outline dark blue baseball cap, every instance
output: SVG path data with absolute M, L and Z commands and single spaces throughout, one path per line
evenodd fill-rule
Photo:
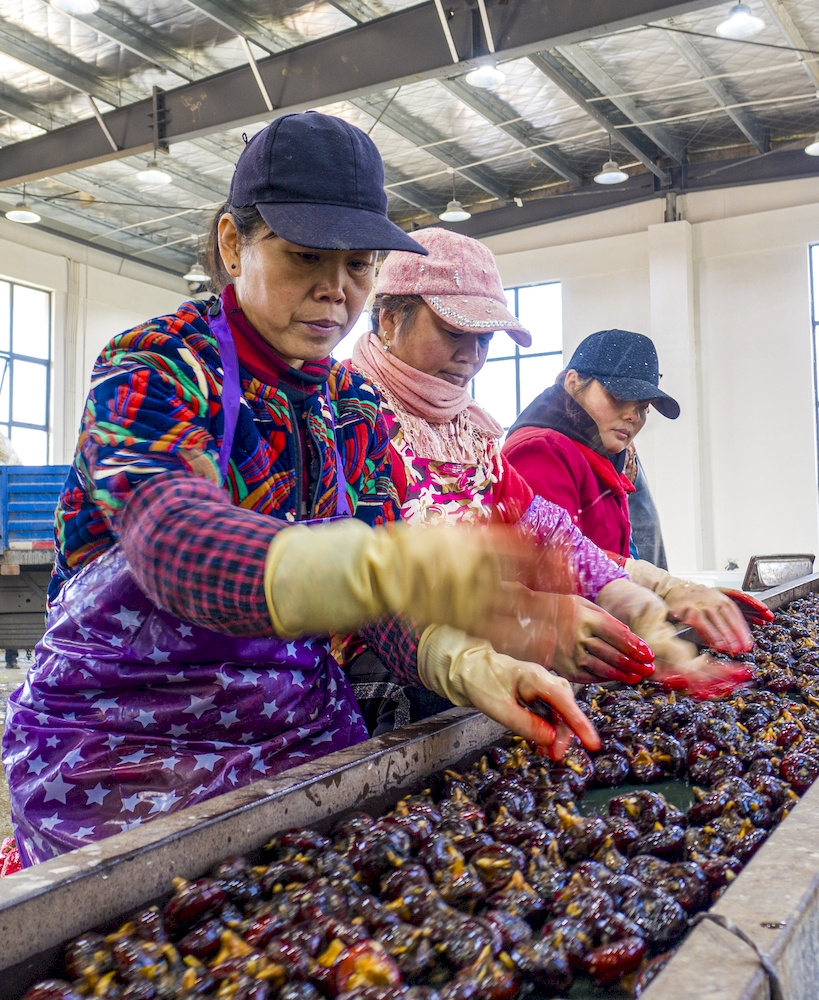
M 423 254 L 428 252 L 388 219 L 382 159 L 374 143 L 363 131 L 341 119 L 315 112 L 281 116 L 254 136 L 246 145 L 237 163 L 228 198 L 228 208 L 255 206 L 274 233 L 292 243 L 311 248 L 337 250 L 401 250 Z
M 621 400 L 649 402 L 663 415 L 674 420 L 680 415 L 680 407 L 676 400 L 659 389 L 660 376 L 657 352 L 651 339 L 641 334 L 615 329 L 597 332 L 584 339 L 574 352 L 567 366 L 582 375 L 591 376 L 601 383 L 611 394 Z

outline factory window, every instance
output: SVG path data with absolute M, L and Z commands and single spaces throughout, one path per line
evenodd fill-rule
M 11 441 L 13 448 L 25 465 L 43 465 L 48 463 L 48 443 L 51 331 L 51 297 L 50 292 L 0 280 L 0 429 Z
M 487 362 L 472 384 L 472 393 L 475 399 L 508 430 L 522 410 L 538 395 L 552 383 L 562 368 L 562 303 L 560 282 L 505 289 L 508 306 L 532 334 L 532 345 L 528 348 L 519 347 L 503 332 L 496 333 L 490 345 Z

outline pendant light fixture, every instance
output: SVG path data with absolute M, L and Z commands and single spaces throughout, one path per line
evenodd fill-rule
M 818 132 L 805 148 L 805 152 L 810 156 L 819 157 L 819 134 Z
M 445 211 L 439 215 L 439 219 L 445 222 L 453 223 L 466 221 L 471 218 L 471 213 L 465 209 L 456 197 L 455 186 L 455 172 L 452 168 L 452 191 L 453 197 L 449 202 Z
M 140 184 L 151 187 L 156 188 L 168 185 L 173 181 L 172 175 L 164 171 L 156 159 L 155 151 L 153 158 L 145 167 L 136 173 L 136 178 Z
M 10 221 L 22 224 L 33 224 L 41 222 L 41 216 L 32 209 L 25 197 L 25 185 L 24 183 L 22 200 L 16 204 L 13 209 L 5 213 L 5 217 Z
M 716 31 L 720 37 L 736 40 L 744 40 L 759 34 L 765 26 L 764 20 L 754 15 L 748 5 L 743 3 L 738 3 L 731 8 L 727 19 L 717 26 Z
M 209 281 L 210 277 L 205 272 L 204 268 L 200 264 L 196 263 L 190 267 L 188 271 L 184 276 L 183 280 L 192 283 L 203 284 Z
M 625 182 L 629 179 L 629 175 L 621 169 L 619 165 L 613 158 L 611 136 L 609 136 L 609 158 L 603 165 L 599 173 L 594 176 L 594 181 L 599 184 L 606 185 L 613 185 Z
M 65 14 L 76 16 L 86 16 L 96 13 L 99 9 L 99 4 L 98 0 L 51 0 L 51 5 Z
M 466 74 L 465 81 L 473 87 L 485 89 L 500 86 L 506 80 L 506 76 L 495 64 L 490 62 L 479 66 Z

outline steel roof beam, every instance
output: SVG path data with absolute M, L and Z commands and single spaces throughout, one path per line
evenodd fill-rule
M 86 63 L 77 57 L 47 42 L 18 25 L 0 19 L 0 52 L 62 83 L 71 89 L 91 95 L 115 107 L 121 103 L 121 92 L 97 74 L 90 71 Z
M 591 55 L 578 45 L 557 47 L 557 51 L 579 72 L 585 77 L 644 134 L 663 152 L 678 164 L 684 162 L 685 156 L 684 146 L 662 125 L 649 124 L 652 118 L 629 97 L 618 96 L 623 89 L 596 61 Z
M 270 53 L 280 52 L 303 41 L 300 37 L 291 35 L 283 30 L 281 36 L 268 29 L 242 10 L 237 4 L 224 2 L 220 0 L 185 0 L 189 5 L 231 32 L 245 37 Z
M 666 191 L 656 191 L 651 175 L 643 174 L 632 176 L 626 183 L 608 188 L 597 186 L 526 201 L 522 208 L 505 207 L 486 212 L 475 213 L 468 222 L 446 225 L 450 229 L 480 239 L 558 220 L 571 218 L 611 208 L 638 203 L 665 196 Z M 819 161 L 805 155 L 802 149 L 749 156 L 729 161 L 703 161 L 670 168 L 672 180 L 671 189 L 679 194 L 737 186 L 811 177 L 819 179 Z
M 540 147 L 532 150 L 532 155 L 573 185 L 578 187 L 583 184 L 583 179 L 560 153 L 541 146 L 542 138 L 533 136 L 534 129 L 525 121 L 509 121 L 518 117 L 518 113 L 511 107 L 488 90 L 471 87 L 463 78 L 441 79 L 441 84 L 461 101 L 508 135 L 525 148 L 536 146 Z
M 738 102 L 735 96 L 731 94 L 721 80 L 713 78 L 716 72 L 699 52 L 690 39 L 681 34 L 669 32 L 666 36 L 677 52 L 741 131 L 760 153 L 765 152 L 769 146 L 765 130 L 747 109 L 731 107 Z
M 65 16 L 85 25 L 104 37 L 141 58 L 186 80 L 192 80 L 206 75 L 207 71 L 181 55 L 176 49 L 166 43 L 162 35 L 130 16 L 126 8 L 103 3 L 97 13 L 85 15 L 74 14 Z
M 810 49 L 804 37 L 781 0 L 763 0 L 763 2 L 788 43 L 798 49 Z M 819 63 L 807 61 L 804 53 L 796 52 L 797 57 L 814 85 L 819 86 Z
M 561 63 L 552 53 L 544 51 L 530 56 L 530 61 L 553 82 L 572 100 L 615 139 L 623 147 L 652 172 L 664 185 L 670 181 L 669 174 L 656 164 L 655 158 L 650 155 L 627 134 L 617 127 L 617 123 L 604 114 L 596 103 L 590 103 L 589 98 L 593 96 Z
M 493 172 L 482 166 L 472 167 L 465 166 L 475 158 L 454 142 L 445 143 L 422 150 L 446 165 L 500 201 L 511 202 L 515 195 Z M 422 146 L 447 140 L 447 136 L 441 134 L 422 121 L 391 104 L 381 109 L 375 99 L 354 99 L 351 103 L 376 119 L 391 130 L 400 135 L 416 146 Z
M 167 114 L 166 141 L 173 144 L 273 116 L 382 91 L 404 84 L 453 74 L 453 63 L 433 2 L 428 1 L 259 61 L 258 66 L 277 112 L 268 112 L 249 66 L 244 65 L 166 92 L 163 98 Z M 713 0 L 586 0 L 582 3 L 553 4 L 545 0 L 532 0 L 525 4 L 490 4 L 488 14 L 500 58 L 517 58 L 554 45 L 572 43 L 623 28 L 706 8 Z M 107 113 L 104 118 L 121 151 L 114 152 L 94 119 L 79 122 L 39 137 L 0 149 L 0 186 L 40 177 L 151 149 L 146 127 L 153 102 L 147 98 Z M 448 21 L 466 69 L 472 56 L 472 12 L 467 0 L 450 0 L 453 17 Z M 201 9 L 213 7 L 217 0 L 196 0 Z

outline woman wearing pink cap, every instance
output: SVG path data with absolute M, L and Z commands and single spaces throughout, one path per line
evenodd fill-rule
M 504 331 L 517 343 L 528 348 L 532 336 L 506 308 L 501 281 L 492 253 L 479 242 L 438 227 L 413 232 L 413 238 L 429 252 L 425 257 L 394 250 L 384 261 L 376 283 L 372 331 L 356 343 L 352 362 L 381 391 L 383 413 L 390 429 L 393 475 L 404 519 L 410 523 L 514 522 L 534 534 L 542 544 L 560 547 L 565 554 L 566 579 L 556 582 L 612 613 L 653 646 L 658 666 L 668 677 L 713 678 L 716 668 L 690 645 L 677 639 L 664 602 L 650 591 L 631 582 L 626 574 L 578 529 L 564 509 L 536 495 L 500 452 L 503 428 L 469 396 L 469 384 L 485 363 L 494 331 Z M 612 671 L 591 666 L 575 673 L 570 679 L 585 682 L 612 678 Z M 633 673 L 628 681 L 641 679 Z

